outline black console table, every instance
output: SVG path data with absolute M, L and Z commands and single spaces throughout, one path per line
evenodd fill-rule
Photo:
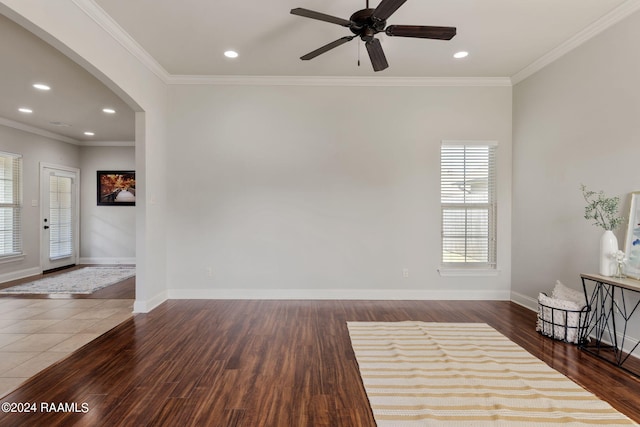
M 630 357 L 640 357 L 640 342 L 633 342 L 628 336 L 628 328 L 630 320 L 636 312 L 640 312 L 640 281 L 627 278 L 618 278 L 602 276 L 597 274 L 581 274 L 582 283 L 585 297 L 590 309 L 585 318 L 579 345 L 580 348 L 616 365 L 634 375 L 640 376 L 640 360 L 633 360 L 635 367 L 629 366 L 633 363 L 627 363 Z M 588 284 L 593 286 L 593 291 L 589 291 Z M 640 314 L 636 317 L 640 322 Z

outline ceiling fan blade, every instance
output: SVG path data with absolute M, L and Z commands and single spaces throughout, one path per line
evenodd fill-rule
M 329 15 L 302 8 L 295 8 L 291 9 L 290 13 L 296 15 L 309 18 L 327 22 L 332 23 L 346 27 L 350 27 L 351 21 Z
M 408 0 L 382 0 L 372 14 L 371 17 L 377 20 L 383 21 L 388 19 L 398 8 L 404 4 Z
M 314 58 L 326 52 L 347 42 L 353 39 L 356 36 L 346 36 L 339 39 L 321 47 L 305 55 L 300 58 L 302 60 L 309 60 Z
M 378 39 L 373 38 L 365 43 L 374 71 L 381 71 L 387 68 L 388 64 L 380 42 Z
M 389 36 L 411 37 L 418 38 L 436 39 L 443 40 L 451 40 L 456 34 L 456 27 L 425 26 L 403 25 L 391 25 L 386 28 L 385 33 Z

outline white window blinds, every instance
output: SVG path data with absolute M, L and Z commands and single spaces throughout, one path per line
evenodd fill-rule
M 22 200 L 22 157 L 18 155 L 8 153 L 0 152 L 0 257 L 22 254 L 22 232 L 21 228 Z
M 443 141 L 441 148 L 441 184 L 442 244 L 441 261 L 443 266 L 460 267 L 477 267 L 496 268 L 496 177 L 495 154 L 497 143 L 493 142 L 460 141 Z
M 50 235 L 49 233 L 50 251 L 50 259 L 55 260 L 72 256 L 73 252 L 73 221 L 72 188 L 73 182 L 72 178 L 64 176 L 51 175 L 49 179 L 50 185 L 49 203 L 50 203 L 49 215 Z

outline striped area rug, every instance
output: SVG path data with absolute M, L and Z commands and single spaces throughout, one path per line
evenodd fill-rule
M 545 426 L 605 426 L 638 425 L 612 407 L 538 359 L 488 325 L 479 323 L 430 323 L 409 321 L 405 322 L 347 322 L 349 332 L 365 389 L 378 427 L 417 427 L 430 426 L 445 427 L 474 426 L 536 427 Z

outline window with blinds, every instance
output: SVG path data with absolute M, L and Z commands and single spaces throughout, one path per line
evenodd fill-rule
M 18 255 L 22 253 L 22 234 L 21 230 L 22 198 L 21 194 L 22 186 L 22 156 L 8 153 L 0 152 L 0 257 L 4 257 Z
M 442 265 L 457 268 L 473 267 L 486 268 L 496 268 L 496 169 L 495 155 L 497 143 L 482 141 L 443 141 L 441 148 L 441 186 L 442 246 L 441 259 Z

